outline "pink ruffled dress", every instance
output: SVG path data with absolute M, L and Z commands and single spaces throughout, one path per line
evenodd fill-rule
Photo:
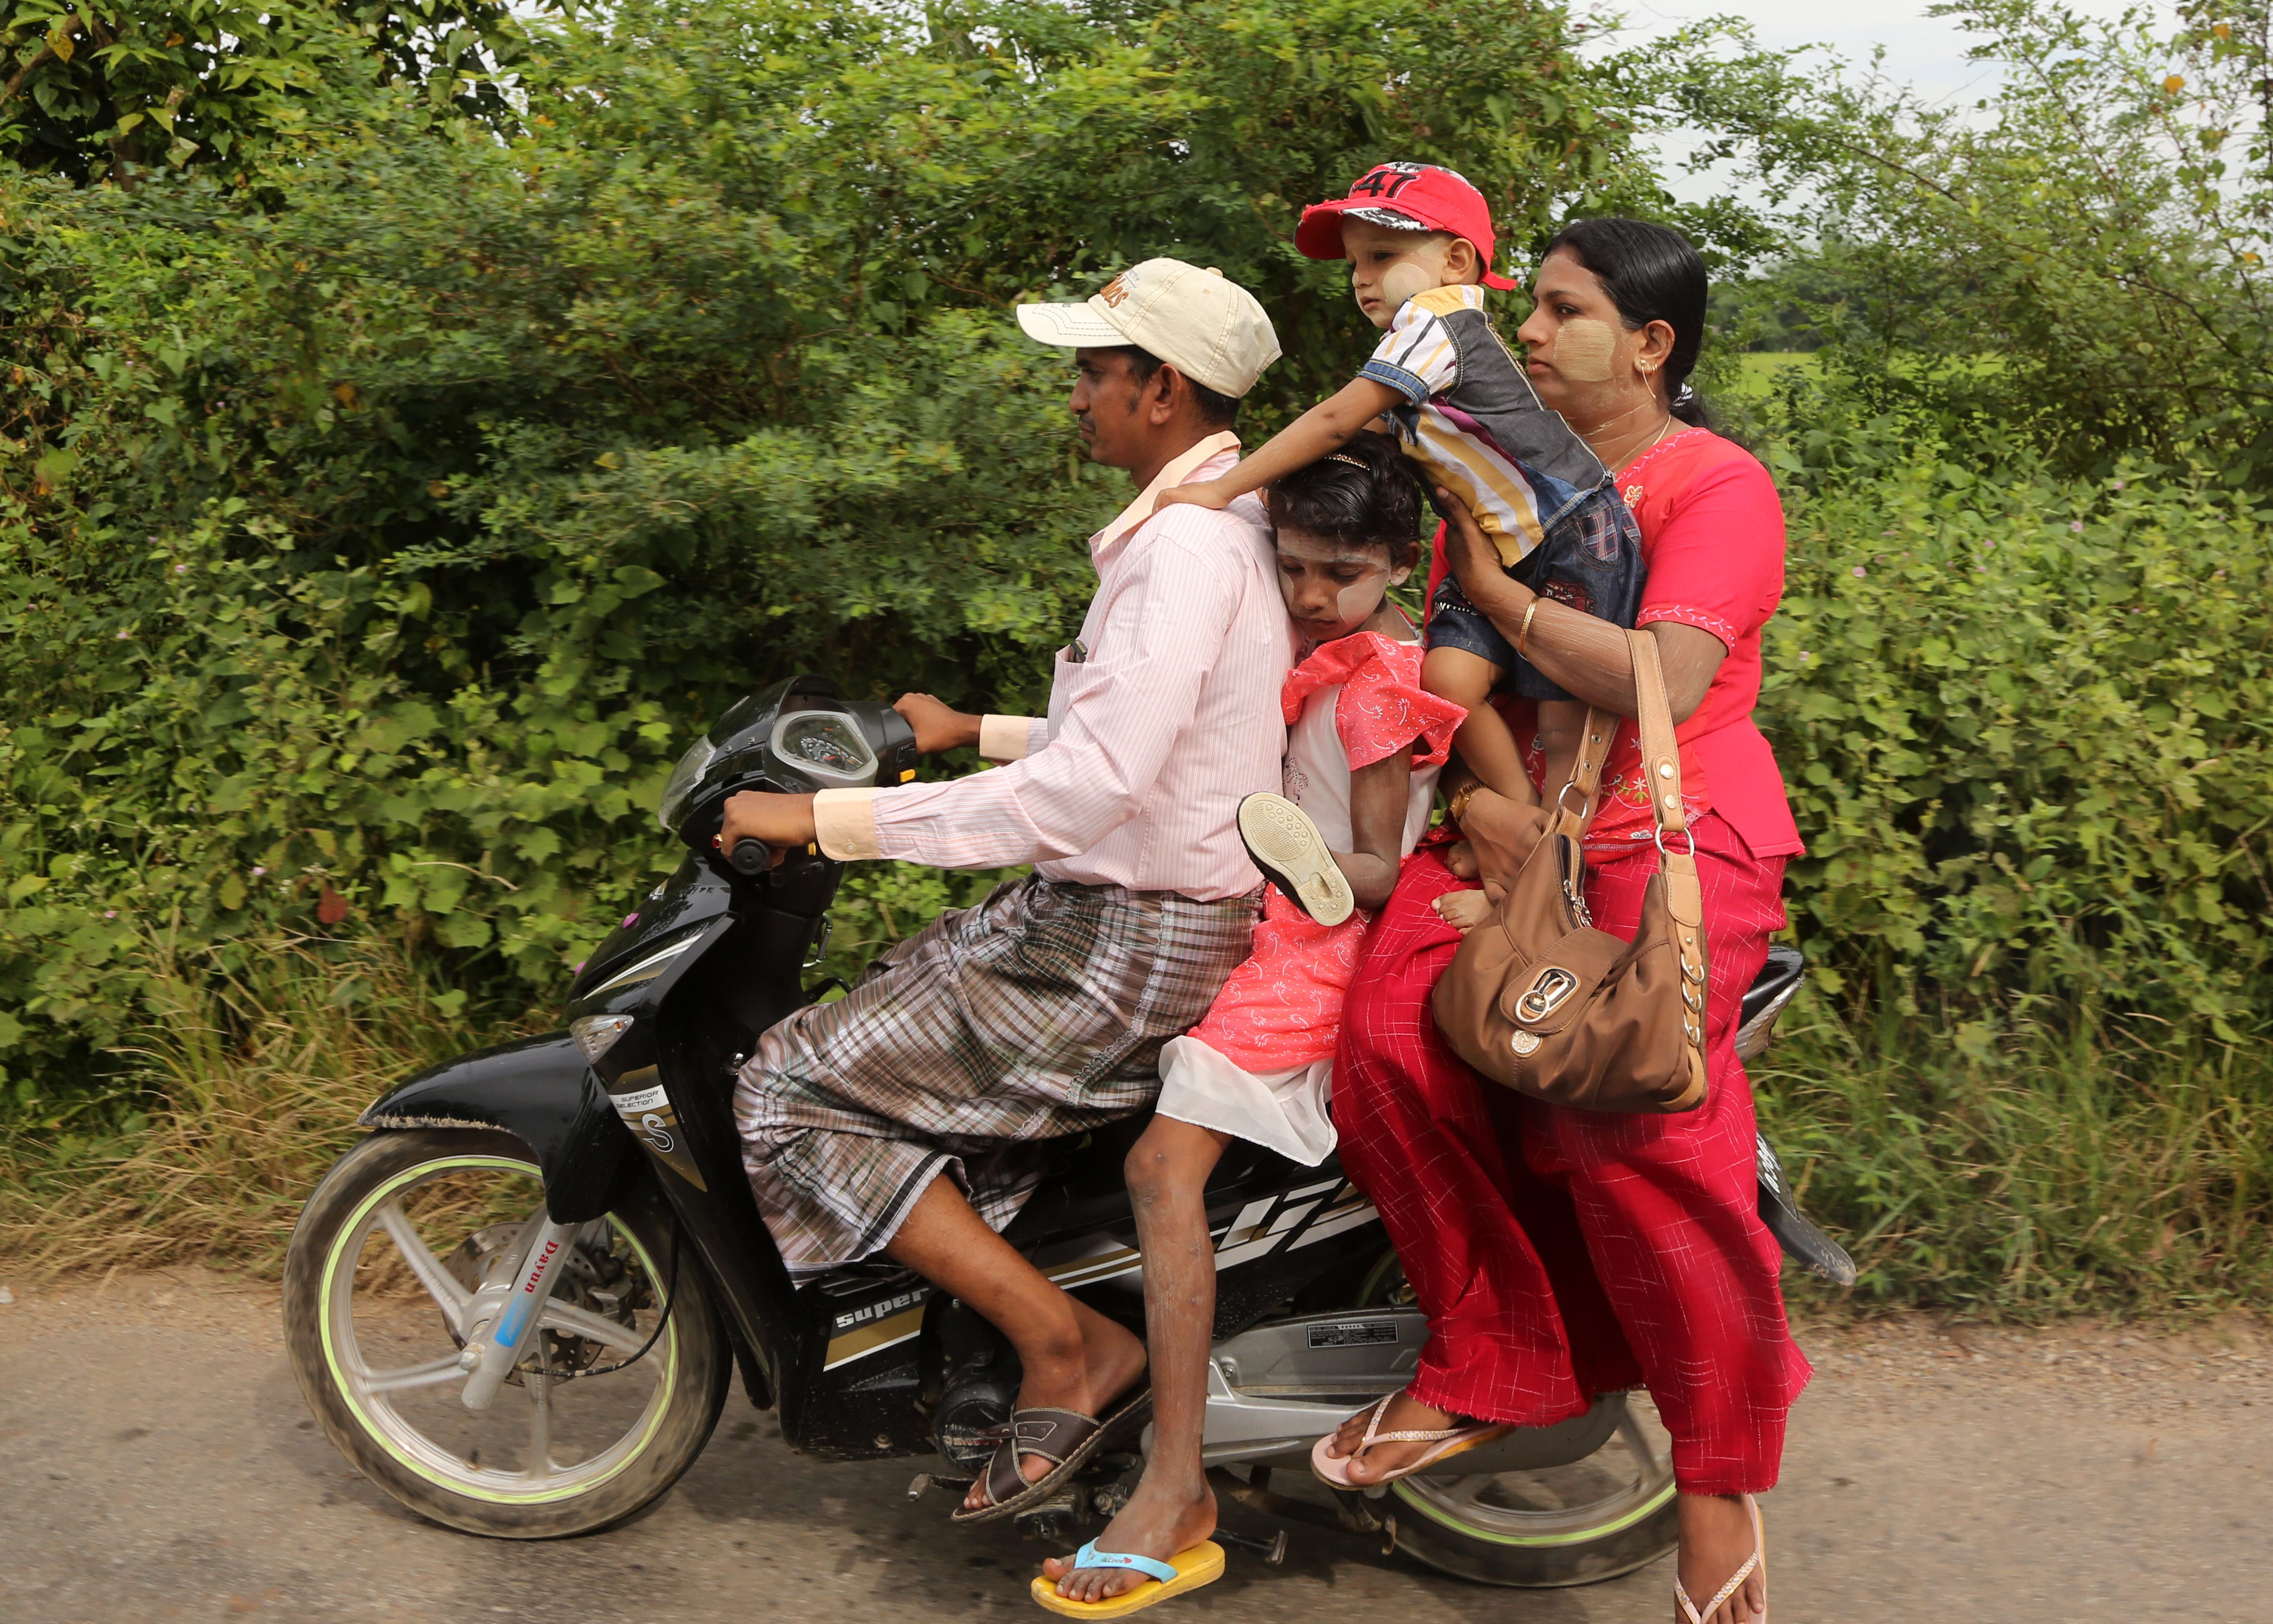
M 1309 1166 L 1321 1162 L 1337 1143 L 1327 1105 L 1343 1004 L 1372 915 L 1362 910 L 1337 927 L 1321 927 L 1273 887 L 1269 890 L 1249 959 L 1230 977 L 1201 1024 L 1162 1049 L 1159 1114 L 1248 1139 Z M 1402 851 L 1408 853 L 1427 829 L 1434 788 L 1465 710 L 1420 687 L 1422 645 L 1367 631 L 1321 645 L 1288 674 L 1282 688 L 1282 708 L 1289 729 L 1283 792 L 1310 816 L 1333 851 L 1352 849 L 1352 773 L 1401 750 L 1415 751 Z

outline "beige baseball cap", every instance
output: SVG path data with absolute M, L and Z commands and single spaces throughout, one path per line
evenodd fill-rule
M 1271 321 L 1254 296 L 1212 268 L 1204 269 L 1170 258 L 1155 258 L 1127 269 L 1086 302 L 1031 304 L 1016 307 L 1021 327 L 1029 336 L 1044 343 L 1073 348 L 1140 347 L 1211 390 L 1232 397 L 1242 396 L 1281 352 Z

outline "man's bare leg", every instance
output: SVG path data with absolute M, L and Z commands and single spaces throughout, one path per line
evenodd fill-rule
M 1121 1395 L 1145 1368 L 1144 1346 L 1132 1334 L 1065 1294 L 978 1217 L 951 1178 L 934 1177 L 885 1249 L 886 1254 L 971 1306 L 1005 1335 L 1019 1355 L 1023 1371 L 1018 1406 L 1061 1408 L 1092 1416 Z M 1039 1456 L 1024 1456 L 1019 1467 L 1029 1482 L 1046 1475 L 1051 1463 Z M 982 1499 L 983 1473 L 964 1504 L 976 1510 Z
M 1148 1336 L 1153 1370 L 1154 1434 L 1152 1452 L 1133 1497 L 1096 1540 L 1099 1549 L 1165 1560 L 1207 1538 L 1216 1528 L 1217 1506 L 1202 1466 L 1206 1381 L 1215 1304 L 1215 1265 L 1204 1197 L 1205 1181 L 1232 1136 L 1158 1116 L 1127 1158 L 1127 1172 L 1143 1258 Z M 1146 1575 L 1126 1569 L 1074 1569 L 1070 1557 L 1046 1560 L 1043 1570 L 1061 1596 L 1087 1602 L 1103 1599 L 1144 1583 Z

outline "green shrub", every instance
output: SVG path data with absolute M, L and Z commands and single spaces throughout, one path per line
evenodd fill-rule
M 1164 252 L 1224 268 L 1266 299 L 1289 354 L 1253 405 L 1264 425 L 1343 374 L 1369 344 L 1338 267 L 1301 260 L 1287 242 L 1296 207 L 1390 154 L 1450 162 L 1484 184 L 1515 234 L 1543 226 L 1556 200 L 1637 184 L 1553 7 L 1512 11 L 1479 0 L 1210 0 L 1187 6 L 983 5 L 911 15 L 835 0 L 752 0 L 529 25 L 516 65 L 527 117 L 510 127 L 433 117 L 424 94 L 345 68 L 229 183 L 195 164 L 122 192 L 0 169 L 0 365 L 11 472 L 0 496 L 0 1038 L 15 1107 L 54 1113 L 154 1011 L 132 944 L 153 926 L 220 947 L 214 972 L 240 974 L 277 928 L 381 933 L 480 996 L 544 1000 L 669 850 L 649 816 L 664 771 L 701 723 L 740 691 L 806 669 L 881 698 L 912 687 L 999 710 L 1030 705 L 1093 583 L 1082 538 L 1127 496 L 1124 480 L 1086 466 L 1064 407 L 1068 358 L 1021 338 L 1008 308 L 1020 296 L 1078 297 L 1133 259 Z
M 2273 701 L 2273 658 L 2262 605 L 2273 586 L 2273 526 L 2245 500 L 2209 478 L 2170 474 L 2076 484 L 2024 470 L 1992 477 L 1971 472 L 1931 442 L 1901 447 L 1883 424 L 1843 435 L 1798 436 L 1768 453 L 1787 486 L 1791 538 L 1787 596 L 1767 634 L 1761 718 L 1782 760 L 1809 854 L 1790 868 L 1797 926 L 1859 1004 L 1890 1024 L 1947 1010 L 1962 1049 L 1992 1042 L 1999 1018 L 2066 1011 L 2085 1023 L 2149 1023 L 2184 1040 L 2236 1044 L 2262 1035 L 2269 1009 L 2265 815 L 2273 777 L 2264 719 Z

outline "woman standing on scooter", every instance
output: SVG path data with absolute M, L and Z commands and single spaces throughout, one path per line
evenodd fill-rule
M 1784 920 L 1779 896 L 1785 858 L 1802 849 L 1772 753 L 1750 718 L 1760 681 L 1761 630 L 1782 594 L 1785 537 L 1779 499 L 1758 461 L 1706 428 L 1685 382 L 1702 341 L 1707 278 L 1693 248 L 1675 231 L 1639 221 L 1599 219 L 1570 225 L 1552 243 L 1533 284 L 1536 307 L 1519 332 L 1537 395 L 1582 434 L 1613 472 L 1641 528 L 1649 578 L 1638 622 L 1657 636 L 1682 748 L 1681 777 L 1703 882 L 1709 959 L 1707 1104 L 1671 1116 L 1609 1115 L 1549 1106 L 1489 1086 L 1457 1059 L 1433 1026 L 1429 994 L 1482 903 L 1434 846 L 1415 853 L 1378 922 L 1347 1002 L 1332 1104 L 1347 1170 L 1379 1207 L 1432 1331 L 1415 1381 L 1383 1410 L 1356 1416 L 1324 1447 L 1323 1469 L 1359 1486 L 1404 1474 L 1446 1435 L 1474 1424 L 1551 1425 L 1583 1412 L 1596 1395 L 1646 1384 L 1670 1434 L 1679 1500 L 1678 1615 L 1697 1624 L 1745 1624 L 1767 1615 L 1765 1553 L 1752 1497 L 1776 1480 L 1787 1412 L 1810 1371 L 1789 1334 L 1777 1282 L 1779 1250 L 1757 1217 L 1752 1101 L 1733 1042 L 1739 1002 Z M 1586 701 L 1631 718 L 1637 710 L 1632 658 L 1620 631 L 1504 575 L 1472 519 L 1456 511 L 1438 566 L 1544 674 Z M 1587 847 L 1587 902 L 1599 928 L 1631 937 L 1657 853 L 1631 722 L 1612 748 Z M 1487 790 L 1461 789 L 1451 801 L 1471 841 L 1490 841 L 1497 804 Z M 1529 765 L 1549 801 L 1571 763 L 1537 759 Z M 1510 717 L 1520 740 L 1537 731 L 1520 712 Z

